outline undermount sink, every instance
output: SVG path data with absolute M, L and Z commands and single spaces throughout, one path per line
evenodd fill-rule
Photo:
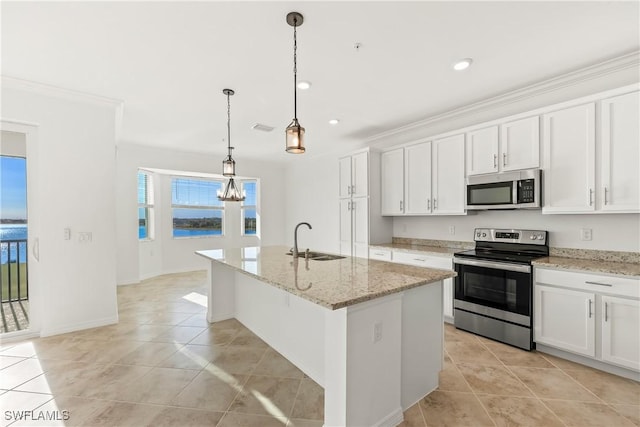
M 324 261 L 342 259 L 346 258 L 343 256 L 310 251 L 308 252 L 301 251 L 298 255 L 299 258 L 306 258 L 311 260 Z M 292 256 L 292 252 L 288 252 L 287 255 Z

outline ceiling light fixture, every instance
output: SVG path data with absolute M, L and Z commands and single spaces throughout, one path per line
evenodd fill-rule
M 290 12 L 286 18 L 287 23 L 294 27 L 294 112 L 294 117 L 292 121 L 286 129 L 286 152 L 296 154 L 301 154 L 305 152 L 304 141 L 304 136 L 305 130 L 299 123 L 297 117 L 297 33 L 296 28 L 303 24 L 303 16 L 297 12 Z
M 300 81 L 297 85 L 298 89 L 305 90 L 309 89 L 311 87 L 311 83 L 307 81 Z
M 465 58 L 460 60 L 453 64 L 453 69 L 457 71 L 461 71 L 466 69 L 470 66 L 473 61 L 471 58 Z
M 228 135 L 227 139 L 228 145 L 228 155 L 223 161 L 223 175 L 230 177 L 225 187 L 224 192 L 218 190 L 217 198 L 221 201 L 241 201 L 245 200 L 245 196 L 239 190 L 234 180 L 235 172 L 235 162 L 232 157 L 232 153 L 233 147 L 231 146 L 230 135 L 230 96 L 236 93 L 231 89 L 224 89 L 223 92 L 227 97 L 227 127 Z
M 333 125 L 337 125 L 339 122 L 339 120 L 337 119 L 330 119 L 329 122 L 329 124 Z

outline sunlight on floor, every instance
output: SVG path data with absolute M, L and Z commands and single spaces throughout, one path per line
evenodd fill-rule
M 207 306 L 207 296 L 199 293 L 194 292 L 190 292 L 192 293 L 183 296 L 182 298 L 186 300 L 200 305 L 206 308 Z

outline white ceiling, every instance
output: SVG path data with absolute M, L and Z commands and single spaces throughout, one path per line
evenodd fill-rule
M 303 13 L 305 22 L 298 30 L 298 78 L 313 82 L 310 91 L 298 91 L 298 118 L 307 131 L 307 152 L 313 155 L 486 98 L 639 49 L 639 1 L 576 2 L 424 2 L 307 2 L 212 2 L 19 2 L 1 1 L 2 75 L 15 77 L 124 100 L 123 138 L 127 142 L 201 152 L 224 152 L 226 136 L 226 99 L 221 90 L 227 87 L 237 91 L 231 99 L 231 140 L 236 149 L 235 156 L 285 160 L 297 157 L 284 153 L 284 130 L 293 117 L 293 29 L 284 21 L 287 13 L 294 10 Z M 464 72 L 454 72 L 450 67 L 454 59 L 473 57 L 473 67 Z M 276 127 L 271 133 L 257 132 L 249 128 L 256 122 Z M 332 117 L 342 120 L 336 127 L 327 123 Z

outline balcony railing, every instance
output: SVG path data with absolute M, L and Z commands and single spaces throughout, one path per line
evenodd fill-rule
M 28 325 L 28 301 L 29 297 L 28 288 L 28 272 L 27 239 L 0 240 L 1 259 L 0 260 L 0 292 L 2 325 L 2 332 L 8 332 L 25 329 Z

